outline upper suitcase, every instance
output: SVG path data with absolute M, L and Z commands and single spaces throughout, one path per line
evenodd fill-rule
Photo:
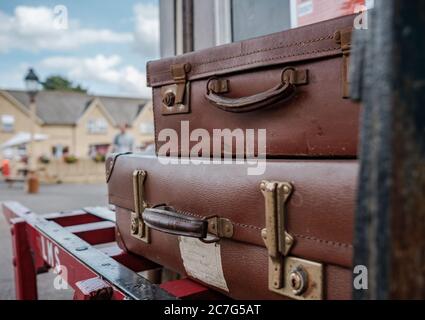
M 357 154 L 360 106 L 349 99 L 348 67 L 354 16 L 346 16 L 324 22 L 245 41 L 151 62 L 147 66 L 147 82 L 153 89 L 156 152 L 161 156 L 168 155 L 187 157 L 200 150 L 193 147 L 200 142 L 202 135 L 208 134 L 208 141 L 204 140 L 203 156 L 217 156 L 230 153 L 237 156 L 266 155 L 270 158 L 298 157 L 305 158 L 355 158 Z M 232 135 L 243 134 L 242 146 L 238 149 Z M 230 140 L 221 139 L 222 129 L 229 129 Z M 260 140 L 261 134 L 260 129 L 266 129 L 266 141 Z M 254 145 L 249 143 L 254 132 Z M 214 150 L 213 146 L 216 141 L 218 147 Z

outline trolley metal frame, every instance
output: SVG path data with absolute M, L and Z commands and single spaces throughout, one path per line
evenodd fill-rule
M 11 228 L 13 251 L 13 262 L 15 278 L 16 298 L 20 300 L 38 300 L 37 283 L 37 275 L 48 271 L 53 268 L 57 274 L 73 288 L 75 300 L 122 300 L 126 299 L 145 300 L 202 299 L 216 299 L 219 294 L 189 279 L 169 281 L 161 284 L 154 284 L 138 273 L 145 271 L 154 270 L 162 267 L 147 259 L 127 253 L 120 249 L 115 238 L 115 212 L 103 207 L 87 208 L 80 210 L 48 214 L 36 214 L 17 202 L 3 202 L 3 212 Z

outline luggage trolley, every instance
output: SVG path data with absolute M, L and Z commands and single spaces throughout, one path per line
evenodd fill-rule
M 176 299 L 191 300 L 197 299 L 210 300 L 224 298 L 220 294 L 189 279 L 173 280 L 167 281 L 161 284 L 155 284 L 138 273 L 160 269 L 162 267 L 147 259 L 127 253 L 120 249 L 115 238 L 115 212 L 103 207 L 85 208 L 81 210 L 38 215 L 17 202 L 3 202 L 3 213 L 11 227 L 16 296 L 17 300 L 38 300 L 37 275 L 48 272 L 51 268 L 74 289 L 74 300 L 172 300 Z

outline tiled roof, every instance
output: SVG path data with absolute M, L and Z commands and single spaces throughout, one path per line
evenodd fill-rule
M 106 110 L 117 125 L 126 123 L 131 125 L 136 117 L 146 104 L 147 100 L 139 98 L 114 97 L 98 96 L 81 93 L 61 91 L 40 91 L 37 96 L 37 115 L 45 124 L 56 125 L 75 125 L 86 109 L 94 99 L 100 100 Z M 3 90 L 21 103 L 24 107 L 29 108 L 29 99 L 28 95 L 25 91 L 11 90 Z

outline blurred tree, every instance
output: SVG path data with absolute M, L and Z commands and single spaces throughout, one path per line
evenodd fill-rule
M 53 75 L 48 77 L 47 77 L 45 81 L 42 83 L 44 90 L 51 90 L 70 91 L 86 93 L 87 93 L 87 89 L 83 88 L 80 84 L 74 85 L 73 82 L 62 76 L 57 75 Z

